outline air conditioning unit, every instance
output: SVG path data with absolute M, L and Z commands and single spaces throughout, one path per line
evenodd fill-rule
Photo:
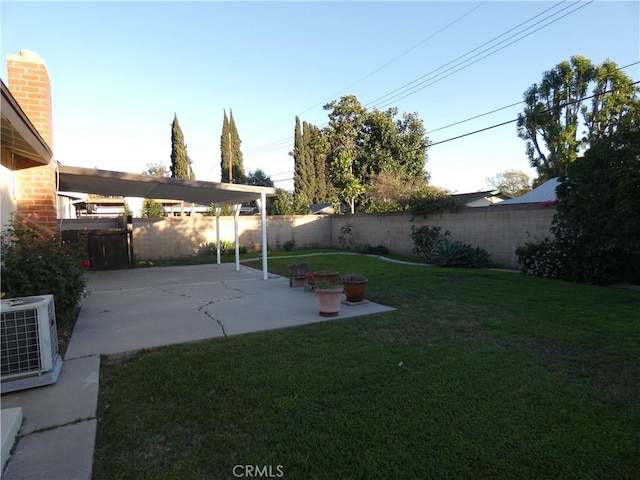
M 57 381 L 63 363 L 58 351 L 58 339 L 53 294 L 28 297 L 14 298 L 1 301 L 0 312 L 1 316 L 0 325 L 0 357 L 1 389 L 3 393 L 52 384 Z

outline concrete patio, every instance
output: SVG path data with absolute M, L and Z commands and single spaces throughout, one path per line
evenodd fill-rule
M 267 280 L 262 280 L 262 272 L 242 265 L 237 272 L 234 264 L 162 267 L 98 272 L 90 272 L 88 286 L 89 294 L 85 299 L 66 353 L 61 374 L 56 384 L 2 395 L 2 408 L 21 407 L 24 419 L 17 444 L 3 474 L 2 479 L 89 480 L 91 476 L 97 423 L 96 417 L 99 382 L 100 355 L 132 352 L 141 349 L 295 326 L 385 312 L 394 309 L 371 302 L 356 306 L 342 305 L 339 317 L 324 318 L 319 315 L 316 296 L 299 288 L 290 288 L 288 278 L 272 276 Z M 8 427 L 3 416 L 3 431 Z

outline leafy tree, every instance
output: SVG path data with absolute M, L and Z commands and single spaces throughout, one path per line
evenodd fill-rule
M 130 206 L 126 200 L 123 201 L 123 206 L 124 210 L 123 215 L 125 218 L 129 216 L 132 216 L 133 218 L 133 211 L 132 211 Z
M 277 197 L 274 200 L 271 204 L 272 209 L 269 212 L 269 214 L 274 215 L 293 215 L 293 203 L 292 196 L 289 192 L 285 191 Z
M 615 63 L 608 60 L 596 67 L 588 58 L 574 55 L 569 61 L 563 61 L 551 70 L 544 73 L 540 83 L 532 85 L 524 94 L 525 108 L 523 113 L 518 115 L 518 134 L 526 143 L 526 149 L 531 165 L 538 170 L 538 183 L 566 174 L 569 165 L 583 153 L 589 141 L 612 134 L 621 123 L 632 121 L 628 116 L 635 117 L 640 113 L 638 106 L 638 88 L 632 85 L 632 80 L 618 68 Z M 593 97 L 589 105 L 588 93 Z
M 157 162 L 159 163 L 148 163 L 146 170 L 141 173 L 145 175 L 163 177 L 171 177 L 171 172 L 163 163 Z
M 220 212 L 220 216 L 233 216 L 233 207 L 230 205 L 222 205 L 221 208 Z M 211 203 L 208 208 L 204 216 L 209 216 L 213 217 L 216 216 L 216 205 L 215 203 Z
M 417 181 L 425 185 L 429 178 L 425 171 L 426 153 L 428 146 L 428 142 L 423 124 L 416 114 L 404 113 L 401 119 L 396 119 L 398 111 L 395 107 L 382 112 L 377 110 L 368 113 L 365 120 L 363 142 L 358 167 L 359 176 L 365 176 L 382 172 L 389 173 L 413 182 Z
M 232 111 L 230 111 L 230 119 L 227 115 L 225 109 L 224 114 L 220 148 L 221 152 L 221 182 L 228 183 L 246 184 L 247 180 L 244 169 L 243 160 L 243 155 L 240 148 L 241 142 L 234 119 Z
M 161 203 L 153 199 L 148 199 L 144 198 L 141 213 L 141 218 L 161 218 L 165 216 L 165 212 Z M 149 163 L 146 170 L 142 173 L 146 175 L 162 177 L 168 177 L 172 175 L 168 168 L 161 163 Z
M 184 139 L 183 133 L 180 127 L 178 119 L 175 113 L 172 125 L 172 134 L 171 171 L 171 177 L 175 178 L 195 180 L 195 176 L 192 169 L 192 162 L 187 153 L 187 148 Z
M 422 122 L 415 114 L 403 114 L 402 118 L 396 119 L 397 109 L 369 112 L 361 105 L 355 96 L 346 96 L 337 101 L 331 102 L 324 107 L 329 112 L 329 125 L 324 131 L 330 146 L 328 157 L 328 175 L 340 198 L 350 205 L 352 213 L 357 203 L 361 209 L 368 201 L 363 196 L 368 182 L 378 174 L 383 173 L 393 175 L 408 183 L 426 186 L 429 177 L 424 169 L 428 142 Z
M 596 139 L 583 158 L 569 166 L 567 176 L 563 177 L 557 189 L 558 198 L 557 211 L 552 229 L 562 264 L 562 277 L 570 280 L 601 283 L 621 282 L 640 283 L 640 183 L 640 125 L 632 125 L 618 130 L 608 137 Z
M 404 177 L 397 176 L 391 173 L 382 172 L 370 175 L 368 179 L 362 201 L 362 210 L 369 213 L 380 212 L 397 212 L 406 210 L 408 208 L 412 198 L 419 196 L 424 187 L 423 182 L 416 180 L 411 180 Z
M 432 186 L 426 186 L 415 196 L 410 199 L 409 207 L 413 216 L 420 216 L 427 217 L 432 214 L 447 211 L 456 211 L 463 207 L 463 203 L 458 199 L 452 196 L 448 190 Z
M 531 190 L 531 179 L 527 174 L 521 171 L 513 170 L 507 170 L 494 176 L 486 179 L 487 184 L 492 188 L 497 189 L 505 193 L 514 197 L 522 196 L 523 195 Z
M 166 215 L 163 207 L 161 203 L 153 199 L 144 199 L 142 207 L 141 216 L 144 218 L 162 218 Z
M 333 184 L 337 189 L 339 197 L 350 206 L 351 213 L 355 212 L 355 199 L 365 191 L 360 179 L 354 174 L 358 167 L 354 164 L 358 158 L 359 149 L 363 141 L 364 127 L 367 111 L 360 103 L 354 95 L 342 97 L 339 102 L 334 101 L 324 106 L 324 110 L 330 110 L 327 131 L 331 149 L 329 155 L 329 173 Z
M 274 187 L 274 183 L 272 179 L 262 170 L 258 168 L 248 174 L 247 179 L 247 185 L 257 186 Z

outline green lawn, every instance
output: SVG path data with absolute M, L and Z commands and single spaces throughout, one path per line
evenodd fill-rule
M 145 351 L 128 357 L 102 359 L 94 475 L 96 479 L 226 479 L 247 471 L 234 469 L 235 465 L 271 466 L 271 475 L 287 479 L 639 479 L 640 465 L 640 292 L 582 285 L 485 270 L 459 270 L 392 264 L 368 256 L 328 256 L 271 259 L 270 271 L 283 274 L 289 262 L 306 261 L 313 270 L 366 273 L 370 280 L 367 298 L 398 308 L 391 313 Z

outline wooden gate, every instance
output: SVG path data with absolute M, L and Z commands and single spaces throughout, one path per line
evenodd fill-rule
M 128 268 L 134 267 L 133 257 L 132 234 L 126 230 L 116 229 L 118 230 L 101 230 L 89 232 L 89 249 L 92 270 L 106 270 Z

